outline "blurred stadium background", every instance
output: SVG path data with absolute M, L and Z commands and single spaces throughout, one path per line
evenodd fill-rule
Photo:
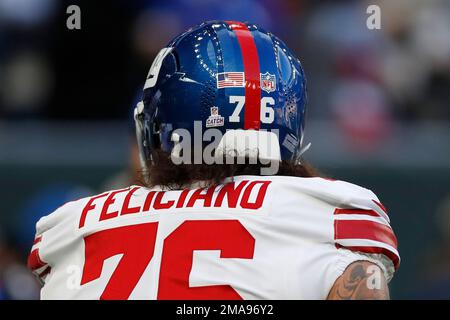
M 108 1 L 24 0 L 0 0 L 0 299 L 34 299 L 38 297 L 38 286 L 25 267 L 26 256 L 33 240 L 35 222 L 66 201 L 106 189 L 119 187 L 134 182 L 133 172 L 137 167 L 131 111 L 139 96 L 143 81 L 155 54 L 177 33 L 204 20 L 223 19 L 246 20 L 258 23 L 279 36 L 297 53 L 305 68 L 309 83 L 309 104 L 306 140 L 313 143 L 305 158 L 329 175 L 374 189 L 387 207 L 399 240 L 402 264 L 391 285 L 392 297 L 398 299 L 423 298 L 450 298 L 450 0 L 322 1 L 292 0 L 248 0 L 230 1 L 208 0 L 112 0 Z M 382 30 L 367 30 L 366 25 L 366 9 L 369 4 L 381 5 Z M 73 3 L 81 7 L 81 30 L 68 30 L 66 8 Z

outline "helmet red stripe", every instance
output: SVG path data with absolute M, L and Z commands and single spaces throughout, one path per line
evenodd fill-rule
M 260 79 L 260 72 L 259 59 L 255 42 L 251 33 L 245 24 L 241 22 L 231 21 L 227 21 L 227 22 L 236 35 L 240 46 L 243 59 L 244 71 L 246 83 L 245 88 L 245 102 L 244 125 L 244 129 L 253 129 L 258 130 L 260 127 L 260 102 L 261 98 Z

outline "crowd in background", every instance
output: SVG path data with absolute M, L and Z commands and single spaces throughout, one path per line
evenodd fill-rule
M 450 2 L 445 0 L 346 1 L 270 0 L 241 0 L 237 1 L 207 0 L 119 0 L 103 1 L 15 0 L 0 0 L 0 123 L 11 122 L 20 126 L 21 121 L 125 120 L 130 122 L 131 108 L 139 97 L 142 82 L 155 55 L 171 38 L 189 27 L 205 20 L 241 20 L 255 22 L 279 36 L 299 57 L 307 73 L 309 102 L 308 119 L 333 121 L 348 138 L 356 152 L 374 152 L 390 137 L 395 123 L 435 122 L 450 121 Z M 50 212 L 67 200 L 93 192 L 77 185 L 50 186 L 32 196 L 22 210 L 24 225 L 13 233 L 0 229 L 0 299 L 33 299 L 38 297 L 39 286 L 26 269 L 24 264 L 37 217 Z M 81 30 L 67 30 L 66 25 L 66 6 L 77 3 L 81 10 Z M 369 30 L 366 26 L 368 4 L 378 4 L 381 9 L 381 30 Z M 450 235 L 450 205 L 444 203 L 441 208 L 443 234 Z M 130 178 L 123 174 L 105 183 L 113 186 Z M 448 274 L 448 270 L 437 271 Z

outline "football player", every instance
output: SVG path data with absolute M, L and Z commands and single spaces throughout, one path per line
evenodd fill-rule
M 171 41 L 155 58 L 145 83 L 142 100 L 135 109 L 136 130 L 145 184 L 106 192 L 66 204 L 38 222 L 36 236 L 29 259 L 29 266 L 42 281 L 41 299 L 389 299 L 388 284 L 400 262 L 396 239 L 385 208 L 372 191 L 347 182 L 322 178 L 302 160 L 302 153 L 308 148 L 303 143 L 307 94 L 305 73 L 300 62 L 280 39 L 256 25 L 234 21 L 212 21 L 193 27 Z

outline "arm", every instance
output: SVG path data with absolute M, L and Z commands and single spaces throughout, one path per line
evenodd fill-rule
M 342 275 L 336 280 L 327 297 L 328 300 L 389 300 L 389 291 L 384 274 L 380 267 L 373 263 L 368 261 L 356 261 L 348 266 Z

